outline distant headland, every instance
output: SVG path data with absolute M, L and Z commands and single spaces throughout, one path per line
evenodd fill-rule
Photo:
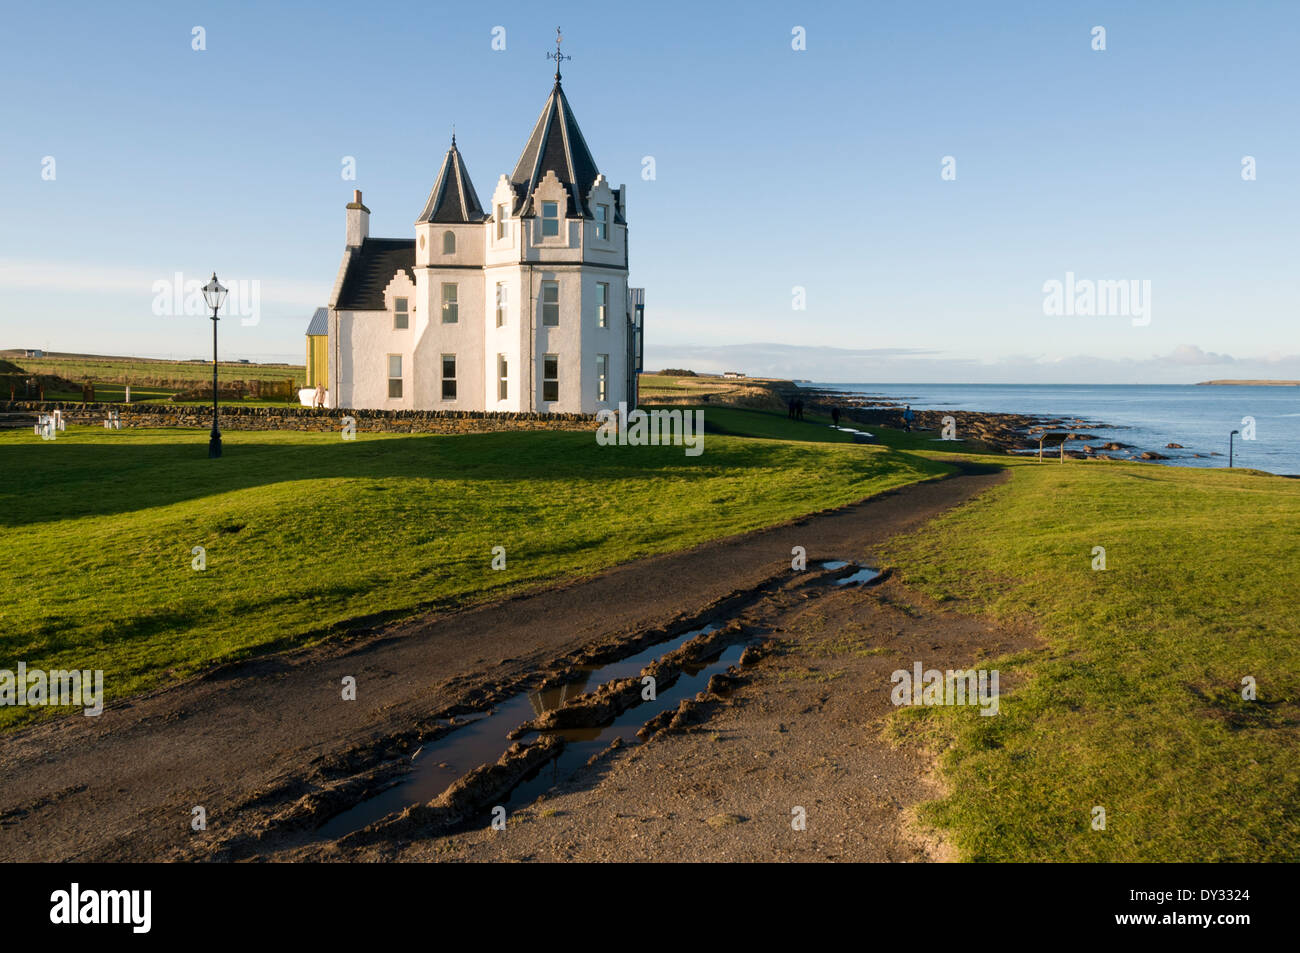
M 1292 380 L 1245 380 L 1223 379 L 1198 382 L 1197 386 L 1223 385 L 1246 386 L 1300 386 L 1300 381 Z

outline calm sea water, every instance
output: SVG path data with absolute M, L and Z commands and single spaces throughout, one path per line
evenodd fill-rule
M 807 384 L 912 404 L 915 409 L 982 411 L 1080 418 L 1091 425 L 1086 432 L 1133 445 L 1140 450 L 1156 450 L 1170 456 L 1171 465 L 1226 467 L 1230 430 L 1244 430 L 1243 417 L 1255 419 L 1256 440 L 1235 439 L 1235 465 L 1284 474 L 1300 474 L 1300 387 L 1282 386 L 901 384 Z M 1195 458 L 1192 453 L 1222 452 L 1223 457 Z M 1165 450 L 1169 442 L 1182 443 L 1184 450 Z

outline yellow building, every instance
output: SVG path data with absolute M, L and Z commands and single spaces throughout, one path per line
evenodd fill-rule
M 316 310 L 306 332 L 306 376 L 305 387 L 314 388 L 319 384 L 326 388 L 329 388 L 328 371 L 328 309 L 323 307 Z

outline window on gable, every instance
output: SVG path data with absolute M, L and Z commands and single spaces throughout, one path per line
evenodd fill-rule
M 596 205 L 595 226 L 596 238 L 603 240 L 608 238 L 609 205 Z
M 555 327 L 559 325 L 559 282 L 552 280 L 543 280 L 542 285 L 542 326 Z
M 456 250 L 456 238 L 453 231 L 447 229 L 443 236 L 443 255 L 454 254 Z
M 544 237 L 551 236 L 557 236 L 560 234 L 559 223 L 559 209 L 558 202 L 544 202 L 542 204 L 542 212 L 543 226 L 542 233 Z
M 407 329 L 409 326 L 409 315 L 408 298 L 404 297 L 398 297 L 394 299 L 394 329 Z
M 387 359 L 388 381 L 388 398 L 401 398 L 403 394 L 402 367 L 402 354 L 388 354 Z
M 455 400 L 457 395 L 456 374 L 456 358 L 454 354 L 443 354 L 441 358 L 442 366 L 442 400 Z
M 507 219 L 507 207 L 504 203 L 496 206 L 497 211 L 496 220 L 496 239 L 501 240 L 506 239 L 508 230 Z
M 554 354 L 545 354 L 543 360 L 543 401 L 552 402 L 559 400 L 558 355 Z
M 442 324 L 453 324 L 458 323 L 457 284 L 453 283 L 443 283 L 441 287 L 442 309 Z

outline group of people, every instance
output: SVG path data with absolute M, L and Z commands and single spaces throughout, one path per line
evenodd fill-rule
M 798 398 L 790 398 L 788 401 L 788 419 L 803 420 L 804 402 Z M 832 421 L 834 427 L 838 428 L 840 421 L 840 411 L 838 407 L 832 407 L 830 412 Z

